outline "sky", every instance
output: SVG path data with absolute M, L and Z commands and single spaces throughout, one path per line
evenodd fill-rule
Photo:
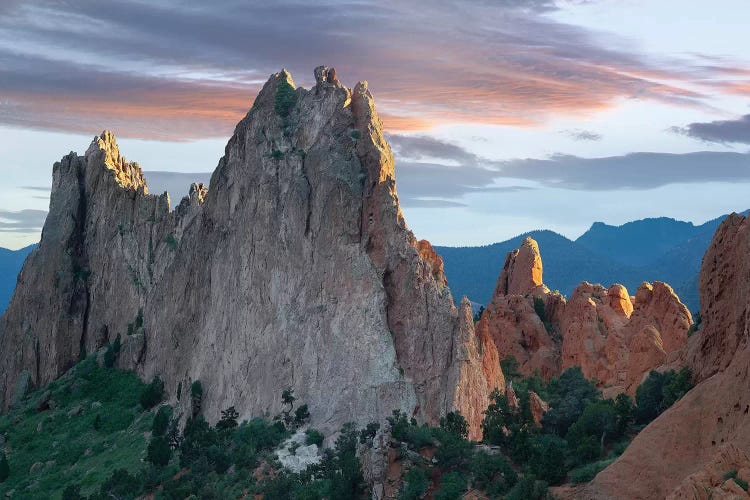
M 666 216 L 700 223 L 726 213 L 750 208 L 750 41 L 750 7 L 745 0 L 378 0 L 322 1 L 318 2 L 219 0 L 1 0 L 0 5 L 0 189 L 0 247 L 18 248 L 37 241 L 49 204 L 52 164 L 70 151 L 85 152 L 94 135 L 105 129 L 114 130 L 124 156 L 141 164 L 152 192 L 167 190 L 178 201 L 193 180 L 207 182 L 233 130 L 270 74 L 288 68 L 298 85 L 311 86 L 315 65 L 334 66 L 341 81 L 350 86 L 367 79 L 396 157 L 397 188 L 408 223 L 417 236 L 441 245 L 478 245 L 501 241 L 530 230 L 546 228 L 575 239 L 595 221 L 617 224 L 646 217 Z

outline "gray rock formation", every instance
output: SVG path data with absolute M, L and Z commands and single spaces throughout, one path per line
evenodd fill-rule
M 309 405 L 313 425 L 329 433 L 347 421 L 366 422 L 382 419 L 396 408 L 434 424 L 442 413 L 456 408 L 469 416 L 474 437 L 493 385 L 482 372 L 482 353 L 469 313 L 456 309 L 441 269 L 433 269 L 436 260 L 421 258 L 416 240 L 403 221 L 395 188 L 394 161 L 365 81 L 347 90 L 332 71 L 322 67 L 315 70 L 317 84 L 311 90 L 296 88 L 286 70 L 271 76 L 248 113 L 237 126 L 212 177 L 209 191 L 197 184 L 173 212 L 167 195 L 150 196 L 137 164 L 125 162 L 109 132 L 96 138 L 84 157 L 72 153 L 55 165 L 50 212 L 39 247 L 30 255 L 19 278 L 19 286 L 0 324 L 0 388 L 6 401 L 19 374 L 28 369 L 33 385 L 45 384 L 63 373 L 85 352 L 94 352 L 117 335 L 143 335 L 128 341 L 120 365 L 134 369 L 146 379 L 160 375 L 174 403 L 178 384 L 185 388 L 198 379 L 204 387 L 203 411 L 210 420 L 217 420 L 222 409 L 234 405 L 243 417 L 276 415 L 282 408 L 280 393 L 291 386 L 299 401 Z

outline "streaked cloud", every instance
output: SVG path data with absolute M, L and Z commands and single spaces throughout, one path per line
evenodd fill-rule
M 680 154 L 641 152 L 618 156 L 587 158 L 571 155 L 555 155 L 546 159 L 521 159 L 498 161 L 478 157 L 460 146 L 431 137 L 390 135 L 389 140 L 394 145 L 399 195 L 406 198 L 430 198 L 460 199 L 464 195 L 475 192 L 528 190 L 537 187 L 587 191 L 648 190 L 679 183 L 730 182 L 750 182 L 750 153 L 720 152 L 699 152 Z M 500 181 L 507 184 L 509 179 L 523 181 L 522 185 L 498 185 Z M 424 157 L 434 158 L 432 162 L 413 161 Z
M 0 232 L 35 233 L 40 231 L 46 218 L 47 212 L 42 210 L 24 209 L 25 210 L 15 211 L 0 210 Z
M 613 37 L 557 21 L 545 14 L 577 1 L 525 0 L 453 0 L 399 2 L 395 0 L 329 1 L 307 4 L 289 0 L 275 3 L 219 0 L 207 4 L 199 0 L 153 1 L 124 0 L 103 6 L 96 0 L 4 2 L 0 29 L 0 123 L 35 128 L 92 133 L 105 128 L 115 129 L 120 136 L 172 140 L 227 136 L 249 106 L 266 76 L 285 65 L 301 85 L 310 85 L 315 64 L 335 65 L 342 79 L 351 85 L 358 79 L 369 79 L 388 130 L 415 131 L 446 123 L 479 123 L 530 127 L 558 115 L 584 116 L 614 106 L 622 97 L 650 100 L 682 106 L 705 106 L 706 95 L 699 89 L 703 82 L 728 73 L 723 64 L 694 66 L 686 60 L 650 57 L 616 47 L 625 46 Z
M 601 134 L 590 131 L 578 129 L 571 130 L 565 130 L 561 132 L 574 140 L 579 141 L 599 141 L 603 138 Z
M 726 120 L 707 122 L 698 122 L 689 124 L 684 127 L 674 127 L 670 130 L 707 142 L 724 143 L 735 143 L 750 144 L 750 113 L 734 120 Z

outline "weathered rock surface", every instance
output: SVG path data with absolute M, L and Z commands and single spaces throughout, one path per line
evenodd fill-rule
M 700 274 L 702 318 L 702 326 L 688 345 L 691 367 L 701 382 L 670 408 L 639 433 L 621 457 L 598 475 L 579 498 L 617 498 L 640 499 L 663 498 L 675 491 L 675 498 L 690 498 L 691 485 L 716 482 L 712 471 L 716 464 L 734 460 L 727 457 L 750 453 L 750 324 L 748 316 L 750 309 L 750 222 L 744 217 L 733 215 L 725 220 L 719 228 L 704 258 Z M 740 495 L 732 485 L 725 485 L 733 491 L 722 491 L 722 495 Z M 721 448 L 730 444 L 737 448 Z
M 34 386 L 52 381 L 78 360 L 82 352 L 92 352 L 120 334 L 123 338 L 140 315 L 143 329 L 126 342 L 119 363 L 136 370 L 146 379 L 160 375 L 174 403 L 177 387 L 200 379 L 204 388 L 203 413 L 214 421 L 225 407 L 235 406 L 242 417 L 277 414 L 281 410 L 280 391 L 290 386 L 299 400 L 309 405 L 313 425 L 329 433 L 348 421 L 362 423 L 382 419 L 397 408 L 433 424 L 448 410 L 458 409 L 468 417 L 474 437 L 490 391 L 504 382 L 474 328 L 468 303 L 456 309 L 442 271 L 442 261 L 427 243 L 418 243 L 404 222 L 395 188 L 394 162 L 366 82 L 345 89 L 332 69 L 319 67 L 313 89 L 296 88 L 285 70 L 270 77 L 247 116 L 238 124 L 211 179 L 209 190 L 196 184 L 173 212 L 167 195 L 149 195 L 139 167 L 122 159 L 114 137 L 105 131 L 82 157 L 72 153 L 55 165 L 50 211 L 41 241 L 24 266 L 14 298 L 0 322 L 0 390 L 5 408 L 20 373 L 27 369 Z
M 509 295 L 524 295 L 542 285 L 543 266 L 537 242 L 530 237 L 526 237 L 519 248 L 513 251 L 508 254 L 497 285 L 496 294 Z
M 733 480 L 725 477 L 728 473 L 735 472 L 742 481 L 744 475 L 750 472 L 750 457 L 744 452 L 732 444 L 725 444 L 719 448 L 714 456 L 700 471 L 690 475 L 671 493 L 667 496 L 667 500 L 749 499 L 750 495 Z
M 568 301 L 558 293 L 550 292 L 543 284 L 541 253 L 534 239 L 526 238 L 520 248 L 508 254 L 493 297 L 476 326 L 477 334 L 492 337 L 500 359 L 513 355 L 519 363 L 519 371 L 526 376 L 536 374 L 547 379 L 572 366 L 580 366 L 584 375 L 590 379 L 596 379 L 608 397 L 626 391 L 632 394 L 648 372 L 664 364 L 670 354 L 684 348 L 693 318 L 669 285 L 659 282 L 642 284 L 633 299 L 623 285 L 615 284 L 607 289 L 598 284 L 580 283 Z M 682 359 L 680 351 L 674 358 Z

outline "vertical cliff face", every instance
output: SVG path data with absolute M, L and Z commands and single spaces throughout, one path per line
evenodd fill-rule
M 97 138 L 83 158 L 72 153 L 56 166 L 51 208 L 41 244 L 25 265 L 15 297 L 0 324 L 2 388 L 8 402 L 19 375 L 26 369 L 35 385 L 51 381 L 79 358 L 80 351 L 92 352 L 120 333 L 127 356 L 119 361 L 147 378 L 160 375 L 173 399 L 178 387 L 200 379 L 205 388 L 204 413 L 214 420 L 225 407 L 235 405 L 243 416 L 277 414 L 281 409 L 280 392 L 289 386 L 310 409 L 316 426 L 331 432 L 345 422 L 379 420 L 397 408 L 433 424 L 446 411 L 457 409 L 468 415 L 474 437 L 489 393 L 498 382 L 498 374 L 483 369 L 482 339 L 475 334 L 468 307 L 455 308 L 438 257 L 427 243 L 418 243 L 406 226 L 398 204 L 392 156 L 366 82 L 347 90 L 327 67 L 316 68 L 316 85 L 310 90 L 295 87 L 290 75 L 283 71 L 270 77 L 247 116 L 238 124 L 211 179 L 210 190 L 196 184 L 172 213 L 167 195 L 149 196 L 138 166 L 123 160 L 110 133 Z
M 717 495 L 722 493 L 718 485 L 711 482 L 711 470 L 718 463 L 725 463 L 728 470 L 745 467 L 747 454 L 750 448 L 750 220 L 733 214 L 722 223 L 703 259 L 700 276 L 701 311 L 703 320 L 701 328 L 688 342 L 688 361 L 699 384 L 642 431 L 619 459 L 597 476 L 580 498 L 614 498 L 645 499 L 666 497 L 683 498 L 699 484 L 702 494 L 706 486 L 714 488 Z

